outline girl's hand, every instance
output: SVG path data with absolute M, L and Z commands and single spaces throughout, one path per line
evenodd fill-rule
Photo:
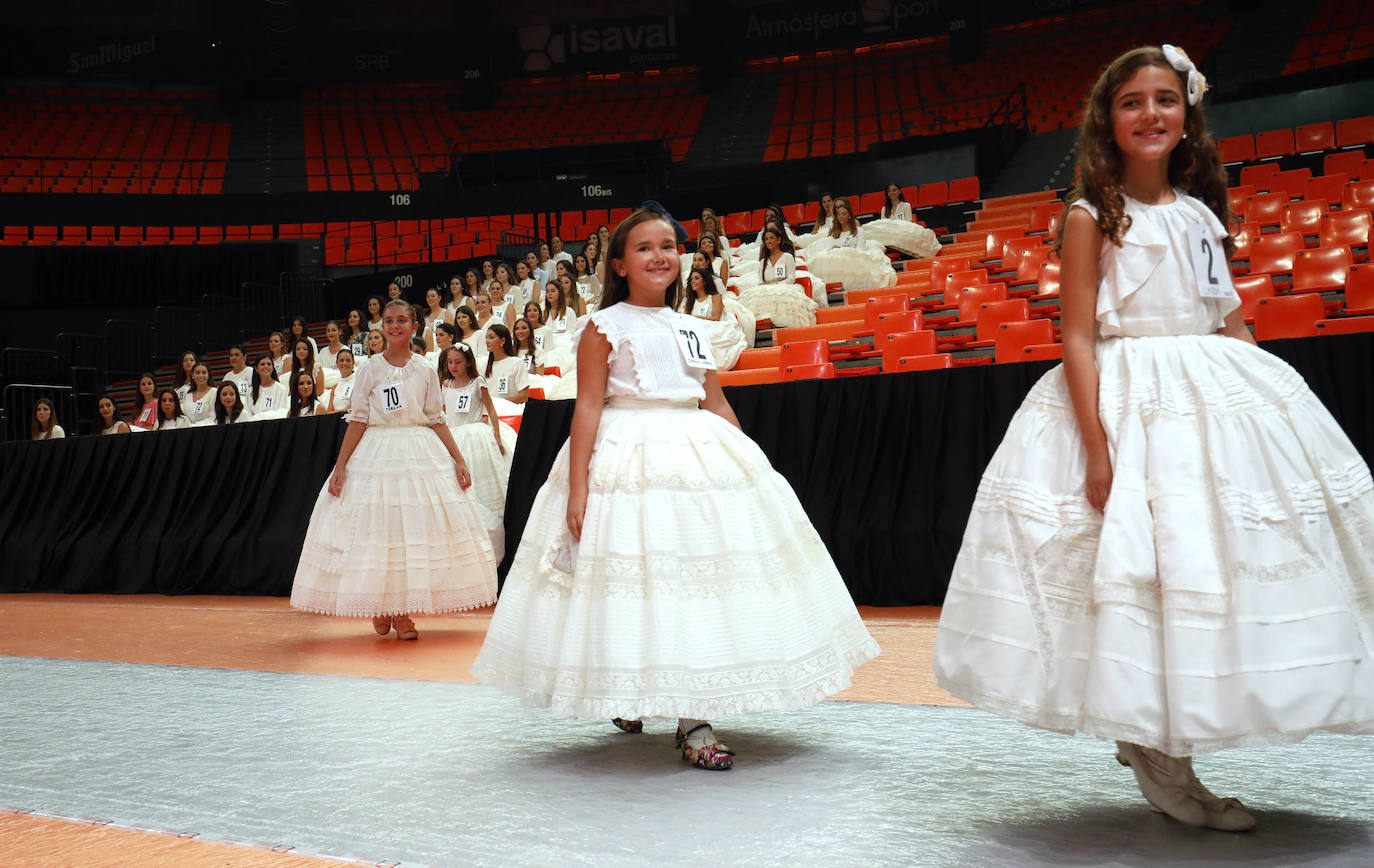
M 455 463 L 456 474 L 457 480 L 461 488 L 465 490 L 469 488 L 472 484 L 470 475 L 464 461 L 460 460 Z
M 346 473 L 344 468 L 340 467 L 335 469 L 330 478 L 328 486 L 328 490 L 331 495 L 336 497 L 340 496 L 345 481 Z
M 1098 458 L 1089 458 L 1086 476 L 1086 495 L 1091 506 L 1099 512 L 1103 512 L 1110 493 L 1113 479 L 1113 473 L 1109 457 L 1105 454 Z
M 506 453 L 499 428 L 495 428 L 494 431 L 495 438 L 498 448 L 500 454 L 504 456 Z
M 587 500 L 587 491 L 575 492 L 570 493 L 566 516 L 567 523 L 573 539 L 580 541 Z

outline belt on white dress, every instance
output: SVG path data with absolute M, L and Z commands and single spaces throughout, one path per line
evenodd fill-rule
M 689 398 L 685 399 L 671 399 L 647 398 L 628 396 L 613 396 L 607 399 L 607 406 L 618 409 L 629 409 L 633 408 L 650 409 L 699 409 L 698 399 Z

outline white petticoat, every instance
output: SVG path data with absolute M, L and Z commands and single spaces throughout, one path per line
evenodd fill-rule
M 324 614 L 360 617 L 456 611 L 490 604 L 496 596 L 496 562 L 487 530 L 475 501 L 458 486 L 453 460 L 431 429 L 413 426 L 389 427 L 369 425 L 348 462 L 343 490 L 338 498 L 329 494 L 327 480 L 317 499 L 297 567 L 291 597 L 291 606 Z
M 933 257 L 939 253 L 941 246 L 935 233 L 929 228 L 907 220 L 893 219 L 877 219 L 863 225 L 866 240 L 878 242 L 884 246 L 914 257 L 923 258 Z
M 758 317 L 767 317 L 778 327 L 815 325 L 817 304 L 797 283 L 759 283 L 739 288 L 739 302 Z
M 494 558 L 499 562 L 504 556 L 504 507 L 517 434 L 507 423 L 499 420 L 504 456 L 498 447 L 495 434 L 489 422 L 476 422 L 450 427 L 454 440 L 467 465 L 472 483 L 467 492 L 477 504 L 492 543 Z
M 941 687 L 985 709 L 1042 728 L 1129 741 L 1181 757 L 1228 747 L 1293 742 L 1318 729 L 1374 733 L 1374 486 L 1368 468 L 1324 406 L 1289 365 L 1248 343 L 1217 335 L 1099 339 L 1099 412 L 1112 450 L 1114 477 L 1105 515 L 1094 512 L 1084 494 L 1086 460 L 1061 366 L 1049 371 L 1029 393 L 983 477 L 945 601 L 933 658 Z
M 471 670 L 478 679 L 518 694 L 526 705 L 547 707 L 564 716 L 591 718 L 715 718 L 747 712 L 802 708 L 846 688 L 853 670 L 878 652 L 825 548 L 788 485 L 753 442 L 715 414 L 689 406 L 629 401 L 637 407 L 610 406 L 604 409 L 589 470 L 589 493 L 580 544 L 573 545 L 566 524 L 570 448 L 565 443 L 536 499 L 484 644 Z
M 837 247 L 811 253 L 808 258 L 808 268 L 811 274 L 825 283 L 841 283 L 845 290 L 881 288 L 896 285 L 896 273 L 887 257 L 881 253 L 882 247 L 875 242 L 869 242 L 864 249 Z

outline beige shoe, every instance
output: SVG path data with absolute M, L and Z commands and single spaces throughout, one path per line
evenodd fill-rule
M 1188 766 L 1189 783 L 1184 789 L 1202 804 L 1208 813 L 1207 827 L 1215 830 L 1237 832 L 1252 831 L 1256 825 L 1255 819 L 1239 799 L 1218 797 L 1199 781 L 1189 761 Z
M 412 619 L 407 615 L 398 616 L 393 619 L 394 626 L 397 633 L 397 638 L 403 640 L 414 640 L 418 638 L 418 632 Z
M 1174 758 L 1154 750 L 1130 743 L 1118 742 L 1117 760 L 1123 765 L 1130 767 L 1134 773 L 1141 792 L 1155 809 L 1188 826 L 1201 828 L 1209 826 L 1209 812 L 1199 799 L 1191 793 L 1191 761 L 1187 758 Z
M 379 616 L 372 619 L 374 629 L 378 635 L 384 636 L 388 634 L 391 629 L 393 620 L 391 616 Z

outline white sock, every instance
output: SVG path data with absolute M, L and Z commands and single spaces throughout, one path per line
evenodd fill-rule
M 695 749 L 699 749 L 715 742 L 714 734 L 708 722 L 703 720 L 679 718 L 679 729 L 685 736 L 698 727 L 704 727 L 687 737 L 687 744 Z

